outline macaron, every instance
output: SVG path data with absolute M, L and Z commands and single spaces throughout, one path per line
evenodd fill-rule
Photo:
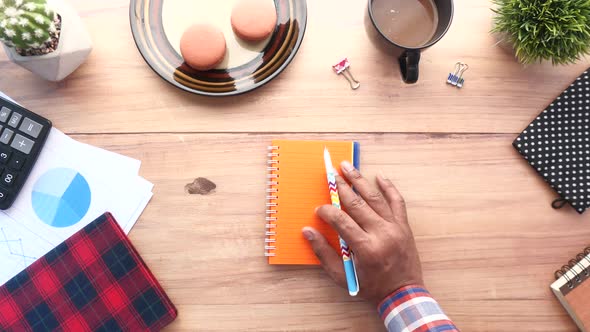
M 227 47 L 225 38 L 223 32 L 215 26 L 207 24 L 195 24 L 187 29 L 182 35 L 180 43 L 180 49 L 182 56 L 187 64 L 194 69 L 201 71 L 206 71 L 214 68 L 222 62 L 225 56 Z
M 273 0 L 241 0 L 233 7 L 231 18 L 231 24 L 234 31 L 240 38 L 249 41 L 258 41 L 263 40 L 272 34 L 275 29 L 277 22 L 277 12 Z

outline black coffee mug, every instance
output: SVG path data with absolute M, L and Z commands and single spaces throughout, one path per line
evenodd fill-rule
M 417 83 L 419 76 L 419 63 L 422 51 L 437 43 L 446 33 L 451 25 L 454 9 L 453 0 L 433 0 L 438 14 L 438 24 L 435 32 L 430 40 L 421 46 L 415 47 L 411 47 L 403 46 L 390 39 L 386 35 L 378 25 L 375 19 L 373 6 L 374 0 L 369 0 L 368 9 L 370 18 L 373 26 L 385 41 L 399 51 L 399 61 L 400 69 L 404 82 L 409 83 Z M 416 0 L 404 0 L 407 1 L 418 1 Z

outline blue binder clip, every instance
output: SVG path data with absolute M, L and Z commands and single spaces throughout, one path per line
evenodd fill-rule
M 463 77 L 464 73 L 470 68 L 467 64 L 461 62 L 457 62 L 455 65 L 455 70 L 453 73 L 449 73 L 449 75 L 447 79 L 447 84 L 453 85 L 454 86 L 458 88 L 462 88 L 465 82 L 465 80 Z
M 457 81 L 461 65 L 461 62 L 457 62 L 455 65 L 455 69 L 454 72 L 450 73 L 447 79 L 447 84 L 452 84 Z

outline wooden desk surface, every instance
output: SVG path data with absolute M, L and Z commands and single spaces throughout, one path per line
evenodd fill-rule
M 586 60 L 571 66 L 554 68 L 546 64 L 522 67 L 490 37 L 491 13 L 488 0 L 457 0 L 453 27 L 441 42 L 423 54 L 420 83 L 411 86 L 401 83 L 395 59 L 374 47 L 365 30 L 365 1 L 339 0 L 308 0 L 309 20 L 305 40 L 298 56 L 281 76 L 258 91 L 234 98 L 214 99 L 190 95 L 168 85 L 147 67 L 134 45 L 128 22 L 128 0 L 73 1 L 91 32 L 96 46 L 87 63 L 66 81 L 56 84 L 44 82 L 0 56 L 0 89 L 33 110 L 53 120 L 55 126 L 79 140 L 143 160 L 142 175 L 155 184 L 154 197 L 130 237 L 178 307 L 179 317 L 169 330 L 229 331 L 234 330 L 271 331 L 383 331 L 374 307 L 352 298 L 333 284 L 319 268 L 267 266 L 263 257 L 265 165 L 265 148 L 272 138 L 299 139 L 354 139 L 362 142 L 362 168 L 369 177 L 381 171 L 390 176 L 404 193 L 422 259 L 427 286 L 463 331 L 575 331 L 574 326 L 549 289 L 553 271 L 590 242 L 588 215 L 580 216 L 570 208 L 555 212 L 550 206 L 554 193 L 515 152 L 510 143 L 544 107 L 590 65 Z M 351 59 L 353 72 L 362 83 L 361 90 L 352 92 L 344 79 L 333 74 L 330 66 L 343 55 Z M 453 89 L 443 82 L 458 59 L 470 64 L 464 90 Z M 217 184 L 217 190 L 209 196 L 194 196 L 184 193 L 184 184 L 203 176 Z

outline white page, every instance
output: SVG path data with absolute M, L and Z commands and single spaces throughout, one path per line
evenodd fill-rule
M 55 246 L 41 237 L 37 234 L 31 232 L 5 214 L 0 212 L 0 286 L 9 280 L 29 265 L 52 249 Z
M 105 167 L 110 171 L 130 175 L 138 175 L 141 164 L 141 161 L 125 156 L 84 143 L 78 142 L 57 129 L 52 128 L 47 140 L 46 144 L 61 149 L 68 151 L 68 155 L 65 155 L 66 158 L 95 163 L 98 161 Z
M 123 174 L 112 169 L 114 165 L 105 163 L 89 154 L 79 151 L 75 154 L 70 153 L 68 144 L 55 145 L 53 139 L 48 141 L 13 206 L 5 212 L 14 219 L 22 222 L 25 227 L 32 231 L 42 233 L 56 245 L 75 233 L 106 211 L 111 211 L 124 230 L 135 214 L 138 206 L 144 201 L 144 197 L 151 192 L 152 184 L 135 175 Z M 50 220 L 44 220 L 42 214 L 58 204 L 61 208 L 65 204 L 70 207 L 65 210 L 71 210 L 74 215 L 71 220 L 80 219 L 70 226 L 58 227 L 46 223 Z M 76 173 L 80 180 L 80 191 L 64 200 L 64 191 L 73 189 L 69 184 Z M 43 194 L 43 198 L 48 204 L 35 204 L 36 197 Z M 81 198 L 87 195 L 90 197 L 86 200 Z M 82 208 L 86 203 L 87 209 Z M 56 216 L 50 218 L 61 219 Z
M 129 219 L 127 223 L 123 228 L 124 232 L 128 234 L 136 223 L 143 212 L 147 206 L 147 205 L 153 196 L 152 190 L 153 188 L 153 184 L 143 178 L 139 178 L 138 184 L 138 188 L 143 187 L 142 191 L 144 192 L 144 196 L 139 203 L 136 210 L 132 214 Z

